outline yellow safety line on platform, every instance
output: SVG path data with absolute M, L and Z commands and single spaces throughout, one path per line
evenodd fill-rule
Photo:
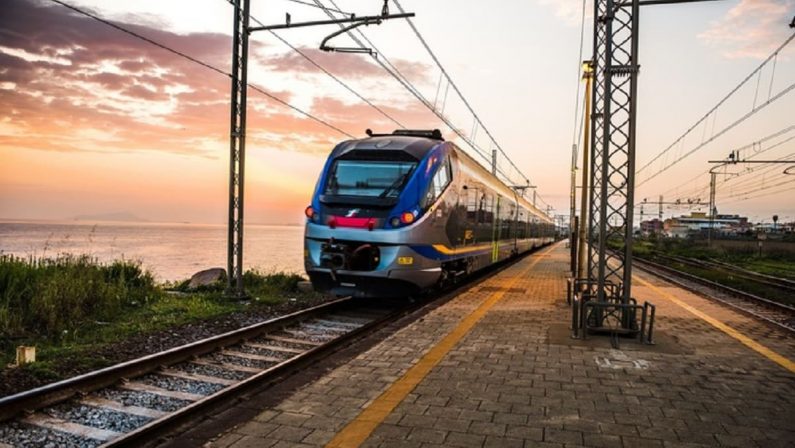
M 504 296 L 506 291 L 527 274 L 540 261 L 558 245 L 555 245 L 536 258 L 521 274 L 510 279 L 505 287 L 489 296 L 481 305 L 465 318 L 446 336 L 436 345 L 431 348 L 425 355 L 400 378 L 378 397 L 332 439 L 325 447 L 339 447 L 352 448 L 360 446 L 377 427 L 457 344 L 492 307 Z
M 754 340 L 722 322 L 704 313 L 645 280 L 636 276 L 635 278 L 645 285 L 691 313 L 737 340 L 743 344 L 793 373 L 795 373 L 795 362 L 785 357 Z

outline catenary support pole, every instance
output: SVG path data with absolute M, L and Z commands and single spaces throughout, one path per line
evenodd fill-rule
M 591 94 L 591 83 L 593 75 L 592 63 L 589 61 L 584 62 L 583 78 L 586 82 L 584 111 L 585 109 L 584 128 L 582 174 L 582 183 L 580 207 L 580 223 L 578 241 L 576 278 L 582 279 L 588 276 L 586 269 L 587 245 L 591 243 L 588 240 L 588 225 L 589 219 L 588 212 L 590 208 L 588 199 L 590 196 L 589 191 L 590 187 L 589 183 L 590 175 L 589 171 L 590 163 L 590 148 Z
M 230 133 L 230 163 L 228 217 L 227 283 L 227 295 L 235 297 L 244 297 L 243 272 L 244 195 L 246 114 L 247 76 L 249 10 L 250 0 L 234 0 L 234 17 L 231 88 Z

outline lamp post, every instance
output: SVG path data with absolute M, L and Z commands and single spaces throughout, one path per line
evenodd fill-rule
M 589 224 L 588 210 L 592 207 L 588 202 L 590 196 L 589 185 L 590 148 L 589 143 L 591 112 L 591 87 L 593 76 L 593 66 L 592 61 L 588 60 L 583 62 L 583 79 L 586 83 L 585 94 L 585 100 L 584 137 L 583 148 L 581 204 L 578 234 L 577 265 L 575 278 L 585 278 L 586 265 L 586 244 L 590 244 L 588 232 Z

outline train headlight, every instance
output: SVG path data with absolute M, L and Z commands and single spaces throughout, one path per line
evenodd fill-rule
M 415 218 L 414 214 L 411 212 L 403 212 L 400 217 L 400 221 L 404 224 L 408 225 L 414 222 Z
M 391 227 L 395 228 L 399 227 L 401 222 L 399 217 L 394 217 L 390 219 L 390 223 Z
M 315 211 L 312 206 L 308 206 L 305 210 L 305 214 L 307 218 L 313 222 L 319 222 L 320 218 L 320 214 Z

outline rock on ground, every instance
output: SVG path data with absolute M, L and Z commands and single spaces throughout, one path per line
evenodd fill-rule
M 210 268 L 196 273 L 192 276 L 188 285 L 188 289 L 195 289 L 202 286 L 209 286 L 226 278 L 226 271 L 222 268 Z

